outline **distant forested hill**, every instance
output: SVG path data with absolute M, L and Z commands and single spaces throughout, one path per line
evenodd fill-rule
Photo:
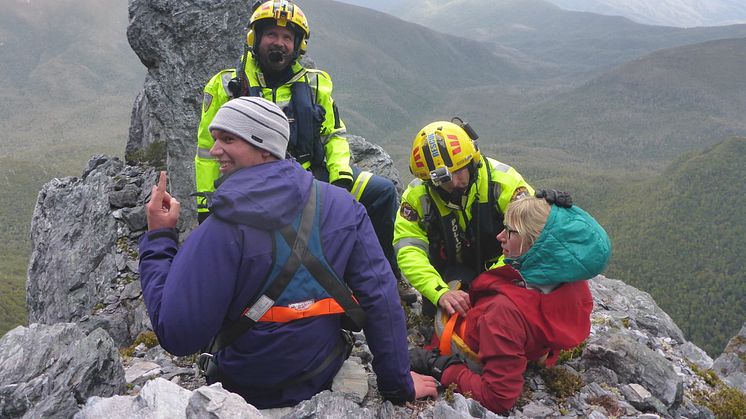
M 565 9 L 591 12 L 609 15 L 624 16 L 642 24 L 687 27 L 725 25 L 739 23 L 746 23 L 746 4 L 739 0 L 709 0 L 705 1 L 697 0 L 599 0 L 547 0 Z
M 503 134 L 508 141 L 560 148 L 591 161 L 603 161 L 605 165 L 637 167 L 644 163 L 665 162 L 685 151 L 700 149 L 733 135 L 746 135 L 746 81 L 743 74 L 746 64 L 746 38 L 713 41 L 658 51 L 620 66 L 581 86 L 510 115 L 510 120 L 503 123 Z
M 126 41 L 125 32 L 127 21 L 126 2 L 115 0 L 35 0 L 31 1 L 11 0 L 3 4 L 0 16 L 0 123 L 0 130 L 7 138 L 0 143 L 0 150 L 4 156 L 25 154 L 25 159 L 80 162 L 81 154 L 98 149 L 111 150 L 115 138 L 122 142 L 127 131 L 129 110 L 136 94 L 142 86 L 144 70 Z
M 621 17 L 563 10 L 544 0 L 476 0 L 462 1 L 440 0 L 416 0 L 405 4 L 397 11 L 401 17 L 441 31 L 469 38 L 493 42 L 501 46 L 517 50 L 536 60 L 553 64 L 557 74 L 568 73 L 576 77 L 586 73 L 594 74 L 656 50 L 718 39 L 746 37 L 746 25 L 737 25 L 724 27 L 678 28 L 642 25 Z
M 327 0 L 300 3 L 309 18 L 311 29 L 308 52 L 318 67 L 328 71 L 335 84 L 335 100 L 339 105 L 344 119 L 353 132 L 378 143 L 402 139 L 402 132 L 406 138 L 414 126 L 423 125 L 436 115 L 447 116 L 444 110 L 450 102 L 464 96 L 464 89 L 481 89 L 492 86 L 505 87 L 535 79 L 534 70 L 526 64 L 520 56 L 476 41 L 437 32 L 438 28 L 416 25 L 376 11 Z
M 676 322 L 689 338 L 712 355 L 720 354 L 728 339 L 736 334 L 746 318 L 746 259 L 744 255 L 746 243 L 746 195 L 743 191 L 743 181 L 746 177 L 746 138 L 732 138 L 702 151 L 692 152 L 676 160 L 661 174 L 642 181 L 614 185 L 613 189 L 599 193 L 595 205 L 605 226 L 614 241 L 613 259 L 608 275 L 650 292 L 656 301 Z

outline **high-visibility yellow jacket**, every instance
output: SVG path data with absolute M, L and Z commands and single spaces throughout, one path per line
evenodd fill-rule
M 283 85 L 273 88 L 266 87 L 265 79 L 255 59 L 249 59 L 246 63 L 245 72 L 249 87 L 260 90 L 262 97 L 276 103 L 284 110 L 288 107 L 292 96 L 292 87 L 294 83 L 307 83 L 313 96 L 311 100 L 323 109 L 323 119 L 320 123 L 320 140 L 323 146 L 325 169 L 329 172 L 329 183 L 343 179 L 352 181 L 352 170 L 350 166 L 350 154 L 349 145 L 346 138 L 342 136 L 346 131 L 345 126 L 339 116 L 332 97 L 333 84 L 329 75 L 322 70 L 308 69 L 295 62 L 292 67 L 294 76 Z M 220 175 L 218 162 L 208 153 L 214 143 L 208 128 L 218 109 L 231 98 L 228 84 L 236 75 L 235 69 L 226 69 L 216 74 L 205 86 L 201 118 L 198 130 L 197 151 L 195 158 L 195 174 L 197 193 L 209 193 L 214 191 L 214 182 Z M 198 211 L 207 211 L 205 197 L 197 197 Z M 311 161 L 304 163 L 305 168 L 310 169 Z
M 394 232 L 394 248 L 402 275 L 426 298 L 436 305 L 440 297 L 450 289 L 439 272 L 449 265 L 460 264 L 466 266 L 477 274 L 484 271 L 501 258 L 501 248 L 495 237 L 503 228 L 503 219 L 506 208 L 511 201 L 533 193 L 533 189 L 514 168 L 484 156 L 477 170 L 477 175 L 463 199 L 460 206 L 444 201 L 432 186 L 418 179 L 411 182 L 403 194 L 400 209 L 396 217 Z M 494 197 L 490 205 L 490 194 Z

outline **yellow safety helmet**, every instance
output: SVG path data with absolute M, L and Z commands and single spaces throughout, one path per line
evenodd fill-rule
M 295 32 L 295 56 L 305 53 L 307 48 L 307 41 L 310 36 L 310 30 L 306 16 L 298 6 L 287 0 L 271 0 L 263 3 L 255 8 L 250 19 L 249 28 L 247 35 L 247 45 L 255 51 L 257 50 L 259 39 L 256 35 L 257 31 L 257 24 L 270 23 L 282 27 L 288 27 Z
M 451 174 L 473 162 L 475 168 L 481 162 L 481 154 L 475 142 L 478 137 L 468 123 L 464 123 L 460 118 L 452 118 L 456 122 L 438 121 L 428 124 L 418 132 L 414 139 L 410 156 L 409 168 L 412 174 L 422 180 L 430 181 L 437 186 L 451 180 Z

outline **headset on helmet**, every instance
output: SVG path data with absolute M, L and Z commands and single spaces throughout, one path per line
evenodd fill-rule
M 414 138 L 409 165 L 411 173 L 418 178 L 432 183 L 437 186 L 450 181 L 452 173 L 470 164 L 475 168 L 481 162 L 481 154 L 475 141 L 479 137 L 469 124 L 455 116 L 451 122 L 439 121 L 431 123 L 422 128 Z
M 258 1 L 255 3 L 253 12 L 250 19 L 249 28 L 246 39 L 248 47 L 255 51 L 258 49 L 258 44 L 260 40 L 260 36 L 256 36 L 257 32 L 261 35 L 261 25 L 266 23 L 284 27 L 288 27 L 295 32 L 295 57 L 305 53 L 307 48 L 307 41 L 310 36 L 310 30 L 306 16 L 298 6 L 287 0 L 272 0 L 261 3 Z

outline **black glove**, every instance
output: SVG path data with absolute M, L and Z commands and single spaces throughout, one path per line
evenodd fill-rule
M 573 203 L 572 197 L 569 192 L 559 191 L 552 189 L 544 190 L 546 189 L 541 189 L 536 191 L 535 197 L 539 198 L 543 198 L 551 205 L 555 205 L 559 207 L 568 208 L 572 207 Z
M 352 185 L 353 183 L 351 178 L 340 178 L 331 183 L 333 185 L 347 190 L 348 192 L 351 191 Z
M 443 372 L 450 366 L 456 364 L 464 364 L 463 358 L 458 355 L 441 356 L 439 351 L 430 351 L 417 347 L 409 351 L 411 370 L 418 373 L 431 376 L 440 382 Z

